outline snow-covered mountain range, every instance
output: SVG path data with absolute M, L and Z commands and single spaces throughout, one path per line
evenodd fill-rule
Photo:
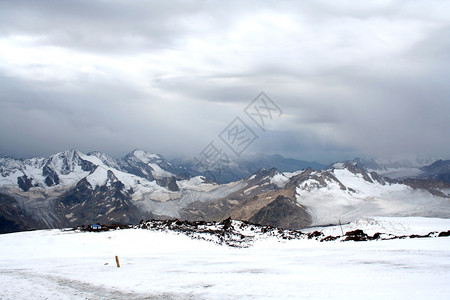
M 276 169 L 261 169 L 250 176 L 224 184 L 220 184 L 198 175 L 190 173 L 190 167 L 171 163 L 159 155 L 139 150 L 134 150 L 121 159 L 114 159 L 100 152 L 83 153 L 77 150 L 70 150 L 44 158 L 36 158 L 21 160 L 0 157 L 0 232 L 7 232 L 38 228 L 66 227 L 94 223 L 137 223 L 143 219 L 158 218 L 162 219 L 175 218 L 189 220 L 220 220 L 230 218 L 287 228 L 300 228 L 313 225 L 322 225 L 353 221 L 357 218 L 368 216 L 421 216 L 450 218 L 450 184 L 437 178 L 395 181 L 370 170 L 358 160 L 334 164 L 321 170 L 306 169 L 293 172 L 281 172 Z M 442 161 L 429 167 L 429 174 L 444 171 L 448 164 Z

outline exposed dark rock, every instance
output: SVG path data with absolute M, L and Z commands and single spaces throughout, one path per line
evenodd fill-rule
M 443 181 L 450 183 L 450 160 L 439 160 L 428 166 L 422 168 L 422 170 L 426 173 L 422 175 L 420 176 L 426 178 L 431 179 L 435 179 Z
M 328 236 L 324 238 L 319 241 L 324 242 L 334 241 L 340 238 L 339 236 Z
M 350 188 L 348 188 L 348 191 L 352 193 L 356 193 L 356 191 L 354 189 Z
M 15 199 L 7 195 L 0 193 L 0 233 L 8 233 L 20 231 L 31 230 L 37 228 L 43 228 L 45 225 L 41 222 L 37 221 L 27 214 Z
M 151 167 L 144 163 L 140 162 L 132 162 L 128 161 L 124 160 L 126 161 L 119 161 L 119 165 L 123 171 L 140 177 L 145 178 L 151 181 L 155 179 L 152 174 L 153 169 Z
M 289 198 L 279 195 L 275 200 L 271 202 L 266 206 L 259 210 L 249 221 L 259 224 L 269 224 L 273 226 L 292 229 L 301 228 L 308 226 L 311 222 L 311 218 L 309 214 L 300 206 Z
M 445 232 L 440 232 L 438 236 L 441 237 L 446 237 L 450 236 L 450 230 Z
M 221 222 L 222 226 L 223 224 L 223 229 L 225 230 L 234 229 L 233 227 L 231 218 L 228 218 Z
M 386 183 L 387 183 L 393 180 L 390 180 L 384 177 L 379 175 L 379 174 L 375 172 L 371 172 L 370 174 L 373 179 L 382 185 L 386 185 Z
M 130 224 L 136 223 L 144 217 L 153 217 L 153 214 L 140 211 L 132 202 L 130 192 L 125 188 L 124 184 L 117 179 L 112 172 L 108 171 L 107 176 L 108 185 L 93 187 L 85 178 L 78 183 L 75 188 L 66 193 L 61 197 L 61 201 L 56 208 L 58 215 L 63 215 L 72 214 L 77 218 L 65 220 L 72 226 L 76 223 L 88 223 L 97 222 L 105 224 L 111 223 Z
M 31 179 L 26 176 L 28 175 L 24 175 L 22 176 L 17 178 L 17 181 L 19 186 L 23 191 L 27 192 L 32 186 L 32 181 Z
M 322 232 L 319 231 L 315 231 L 307 234 L 308 239 L 313 239 L 321 237 L 324 235 Z
M 446 189 L 450 188 L 450 182 L 445 181 L 437 179 L 412 178 L 407 179 L 403 180 L 400 183 L 407 185 L 415 189 L 422 189 L 426 190 L 432 194 L 436 196 L 447 198 L 449 197 L 440 191 L 442 190 L 440 189 Z
M 362 230 L 355 230 L 353 231 L 348 232 L 345 234 L 345 238 L 344 241 L 367 241 L 369 238 L 367 234 Z
M 45 182 L 49 187 L 55 185 L 59 184 L 60 181 L 58 176 L 56 172 L 50 167 L 47 164 L 43 169 L 43 176 L 45 176 Z
M 79 163 L 83 171 L 90 172 L 91 172 L 96 169 L 96 167 L 92 162 L 81 159 L 79 159 Z
M 159 186 L 167 187 L 170 191 L 179 191 L 179 187 L 177 184 L 177 178 L 174 176 L 170 176 L 172 177 L 167 177 L 158 179 L 156 180 Z
M 155 220 L 141 221 L 137 228 L 162 231 L 171 231 L 186 235 L 192 238 L 210 241 L 215 243 L 232 247 L 249 247 L 258 238 L 265 236 L 274 236 L 284 240 L 297 239 L 301 238 L 305 235 L 300 231 L 283 229 L 270 226 L 263 226 L 245 221 L 237 221 L 229 218 L 219 222 L 213 222 L 197 221 L 193 222 L 177 220 Z
M 345 168 L 351 172 L 355 174 L 359 174 L 363 176 L 364 180 L 365 180 L 368 182 L 373 183 L 373 181 L 368 174 L 367 170 L 362 163 L 358 162 L 348 162 L 345 164 Z
M 173 175 L 170 179 L 169 183 L 168 184 L 168 189 L 171 191 L 179 191 L 179 188 L 177 184 L 176 179 Z
M 378 233 L 375 233 L 372 238 L 372 239 L 376 240 L 381 238 L 382 233 L 376 232 Z

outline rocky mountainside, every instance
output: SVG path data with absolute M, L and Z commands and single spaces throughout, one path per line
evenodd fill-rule
M 304 171 L 292 173 L 281 173 L 274 169 L 268 171 L 262 170 L 244 180 L 245 184 L 239 189 L 218 200 L 211 202 L 196 201 L 190 204 L 185 211 L 184 218 L 202 220 L 222 219 L 226 217 L 287 228 L 300 228 L 313 225 L 337 224 L 341 222 L 349 222 L 357 218 L 365 216 L 423 216 L 450 217 L 450 184 L 444 182 L 428 181 L 420 181 L 422 185 L 407 181 L 401 182 L 380 176 L 375 172 L 370 172 L 363 166 L 355 162 L 338 163 L 325 170 L 314 170 L 310 168 Z
M 363 216 L 423 216 L 450 217 L 449 193 L 450 187 L 448 183 L 433 180 L 423 181 L 395 181 L 369 171 L 359 162 L 337 163 L 323 170 L 306 169 L 294 172 L 281 172 L 274 168 L 268 170 L 260 169 L 252 175 L 239 180 L 224 184 L 213 182 L 202 176 L 189 176 L 186 167 L 172 164 L 159 155 L 137 150 L 131 152 L 121 159 L 114 159 L 96 151 L 86 154 L 76 150 L 69 150 L 49 157 L 20 160 L 9 158 L 0 158 L 0 232 L 7 232 L 38 228 L 71 227 L 84 224 L 138 223 L 142 219 L 172 219 L 214 221 L 229 218 L 286 228 L 296 229 L 314 225 L 336 224 L 340 221 L 347 222 Z
M 24 160 L 17 160 L 10 158 L 1 158 L 0 163 L 0 193 L 10 201 L 2 201 L 3 211 L 10 211 L 19 210 L 23 217 L 15 218 L 5 213 L 1 213 L 7 221 L 22 219 L 16 222 L 20 228 L 27 227 L 59 227 L 78 222 L 82 223 L 96 221 L 113 222 L 122 222 L 139 221 L 143 214 L 131 200 L 136 199 L 141 199 L 144 194 L 162 194 L 162 198 L 178 188 L 176 181 L 176 173 L 177 169 L 159 155 L 152 154 L 137 150 L 130 153 L 122 159 L 115 160 L 102 153 L 96 152 L 84 154 L 77 150 L 70 150 L 53 155 L 49 158 L 36 158 Z M 150 212 L 144 216 L 153 216 Z
M 424 173 L 420 177 L 424 178 L 442 180 L 440 181 L 450 182 L 450 160 L 438 160 L 432 164 L 421 168 Z

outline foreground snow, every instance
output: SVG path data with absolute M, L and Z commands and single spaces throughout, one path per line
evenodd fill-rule
M 299 240 L 283 241 L 273 238 L 258 241 L 250 248 L 230 248 L 172 233 L 135 229 L 95 233 L 65 232 L 57 230 L 28 232 L 0 235 L 0 299 L 199 299 L 286 298 L 299 299 L 303 298 L 318 299 L 328 298 L 351 299 L 433 299 L 444 298 L 450 291 L 448 283 L 450 276 L 450 238 L 433 238 L 362 242 L 331 242 L 323 243 L 313 240 Z M 425 233 L 450 229 L 450 220 L 419 218 L 366 218 L 344 226 L 344 230 L 356 228 L 397 234 Z M 320 229 L 327 233 L 340 232 L 340 227 L 329 227 Z M 121 268 L 115 267 L 114 255 L 120 256 Z

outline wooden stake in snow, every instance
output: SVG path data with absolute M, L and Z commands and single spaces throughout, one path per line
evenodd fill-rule
M 340 229 L 341 229 L 342 236 L 344 236 L 343 230 L 342 227 L 341 221 L 339 220 Z
M 119 261 L 118 256 L 115 256 L 116 263 L 118 268 L 120 268 L 120 264 Z

